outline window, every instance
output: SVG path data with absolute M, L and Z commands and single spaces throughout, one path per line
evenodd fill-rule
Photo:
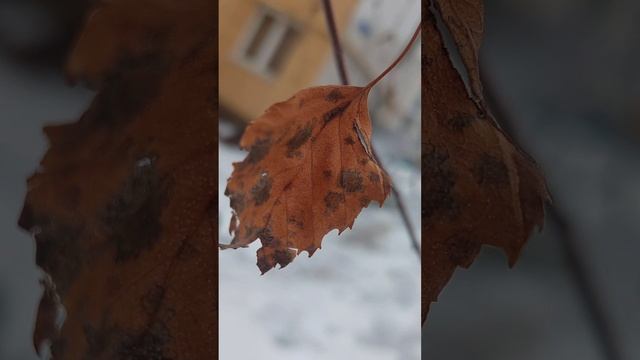
M 280 72 L 291 54 L 298 39 L 299 33 L 296 25 L 288 18 L 285 15 L 262 6 L 258 11 L 257 15 L 250 25 L 248 29 L 247 35 L 241 45 L 238 58 L 240 62 L 259 74 L 269 78 L 273 77 Z

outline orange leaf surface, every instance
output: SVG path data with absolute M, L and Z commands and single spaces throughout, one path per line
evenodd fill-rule
M 424 19 L 423 34 L 423 86 L 422 149 L 422 229 L 425 240 L 422 250 L 422 316 L 425 320 L 430 307 L 451 277 L 457 267 L 470 267 L 483 244 L 501 247 L 508 256 L 510 266 L 515 263 L 523 246 L 535 227 L 542 227 L 544 215 L 544 205 L 549 199 L 544 179 L 534 161 L 516 146 L 498 127 L 488 111 L 469 94 L 461 77 L 452 64 L 433 15 L 428 9 L 423 8 Z
M 390 183 L 387 175 L 377 162 L 371 147 L 371 123 L 368 113 L 367 100 L 370 88 L 349 86 L 323 86 L 302 90 L 286 101 L 275 104 L 247 127 L 239 145 L 250 152 L 242 162 L 236 163 L 226 189 L 233 211 L 230 231 L 234 236 L 232 242 L 222 248 L 244 247 L 259 238 L 263 246 L 258 251 L 258 267 L 264 273 L 278 264 L 283 267 L 290 263 L 299 252 L 307 251 L 310 257 L 320 247 L 324 235 L 335 228 L 341 232 L 352 225 L 359 212 L 373 200 L 382 205 L 390 190 Z
M 212 359 L 217 357 L 217 262 L 216 185 L 217 149 L 216 124 L 217 64 L 216 3 L 208 0 L 138 1 L 115 0 L 100 3 L 88 19 L 70 59 L 69 70 L 72 78 L 92 83 L 98 91 L 90 107 L 77 122 L 44 128 L 50 145 L 38 171 L 28 181 L 28 192 L 19 224 L 34 234 L 37 246 L 36 263 L 46 272 L 45 285 L 34 334 L 34 344 L 39 351 L 45 341 L 50 341 L 53 359 Z M 57 322 L 62 306 L 66 314 L 62 326 Z

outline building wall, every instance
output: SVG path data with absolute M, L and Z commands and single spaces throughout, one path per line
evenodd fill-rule
M 262 114 L 267 107 L 276 102 L 286 100 L 299 90 L 312 85 L 325 63 L 331 58 L 331 47 L 327 32 L 321 0 L 220 0 L 219 6 L 219 98 L 221 107 L 244 120 L 249 121 Z M 299 34 L 290 53 L 279 72 L 274 77 L 266 77 L 254 71 L 238 60 L 240 49 L 256 20 L 259 9 L 262 4 L 289 17 L 296 23 Z M 339 29 L 345 29 L 357 0 L 341 0 L 332 2 L 336 19 Z

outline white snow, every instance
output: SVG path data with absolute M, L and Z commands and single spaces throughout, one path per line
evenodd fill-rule
M 340 359 L 407 360 L 420 359 L 420 264 L 411 247 L 405 230 L 395 208 L 395 202 L 388 200 L 382 209 L 373 203 L 358 216 L 352 230 L 347 230 L 338 236 L 335 230 L 324 238 L 322 248 L 310 258 L 304 253 L 283 269 L 274 269 L 261 276 L 256 264 L 257 241 L 248 248 L 220 251 L 219 294 L 220 359 L 233 359 Z M 227 230 L 231 215 L 228 198 L 223 195 L 232 162 L 242 160 L 246 153 L 221 144 L 219 151 L 219 184 L 220 242 L 228 243 L 230 238 Z M 405 195 L 415 228 L 417 232 L 420 201 L 419 173 L 410 167 L 397 165 L 387 168 L 391 173 L 400 175 L 395 181 Z

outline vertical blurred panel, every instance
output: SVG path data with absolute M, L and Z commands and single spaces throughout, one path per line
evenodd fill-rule
M 339 235 L 333 230 L 324 238 L 322 246 L 311 258 L 300 256 L 284 269 L 274 269 L 261 276 L 256 264 L 257 241 L 245 249 L 220 251 L 220 358 L 226 360 L 251 358 L 287 360 L 322 359 L 416 360 L 420 358 L 420 286 L 419 263 L 394 202 L 391 198 L 382 207 L 370 206 L 360 214 L 353 227 Z M 270 105 L 286 100 L 302 89 L 319 85 L 340 84 L 321 0 L 221 0 L 220 5 L 220 40 L 219 45 L 220 101 L 219 191 L 220 243 L 230 243 L 229 226 L 232 221 L 230 199 L 224 195 L 227 180 L 233 169 L 232 164 L 247 156 L 247 152 L 239 149 L 238 140 L 246 124 L 260 116 Z M 420 110 L 419 94 L 420 50 L 416 43 L 408 55 L 373 91 L 369 103 L 369 113 L 373 120 L 374 146 L 404 199 L 415 232 L 419 232 L 420 217 L 419 144 Z M 352 85 L 361 86 L 372 80 L 392 62 L 406 45 L 419 22 L 419 1 L 333 0 L 332 5 Z M 312 120 L 301 113 L 300 123 Z
M 639 250 L 640 178 L 638 124 L 638 63 L 640 59 L 639 23 L 640 3 L 633 0 L 607 1 L 553 0 L 536 1 L 486 0 L 486 37 L 481 51 L 484 81 L 507 114 L 515 135 L 541 165 L 557 207 L 567 223 L 557 224 L 548 219 L 543 232 L 529 240 L 517 265 L 509 271 L 504 271 L 504 257 L 493 248 L 483 249 L 471 270 L 459 270 L 431 309 L 429 321 L 423 332 L 423 352 L 428 358 L 494 360 L 506 359 L 535 360 L 539 359 L 562 360 L 570 358 L 594 360 L 607 359 L 599 333 L 594 327 L 590 312 L 562 245 L 567 226 L 579 246 L 578 253 L 586 267 L 586 273 L 602 304 L 613 342 L 623 359 L 640 358 L 640 309 L 640 278 L 636 258 Z

